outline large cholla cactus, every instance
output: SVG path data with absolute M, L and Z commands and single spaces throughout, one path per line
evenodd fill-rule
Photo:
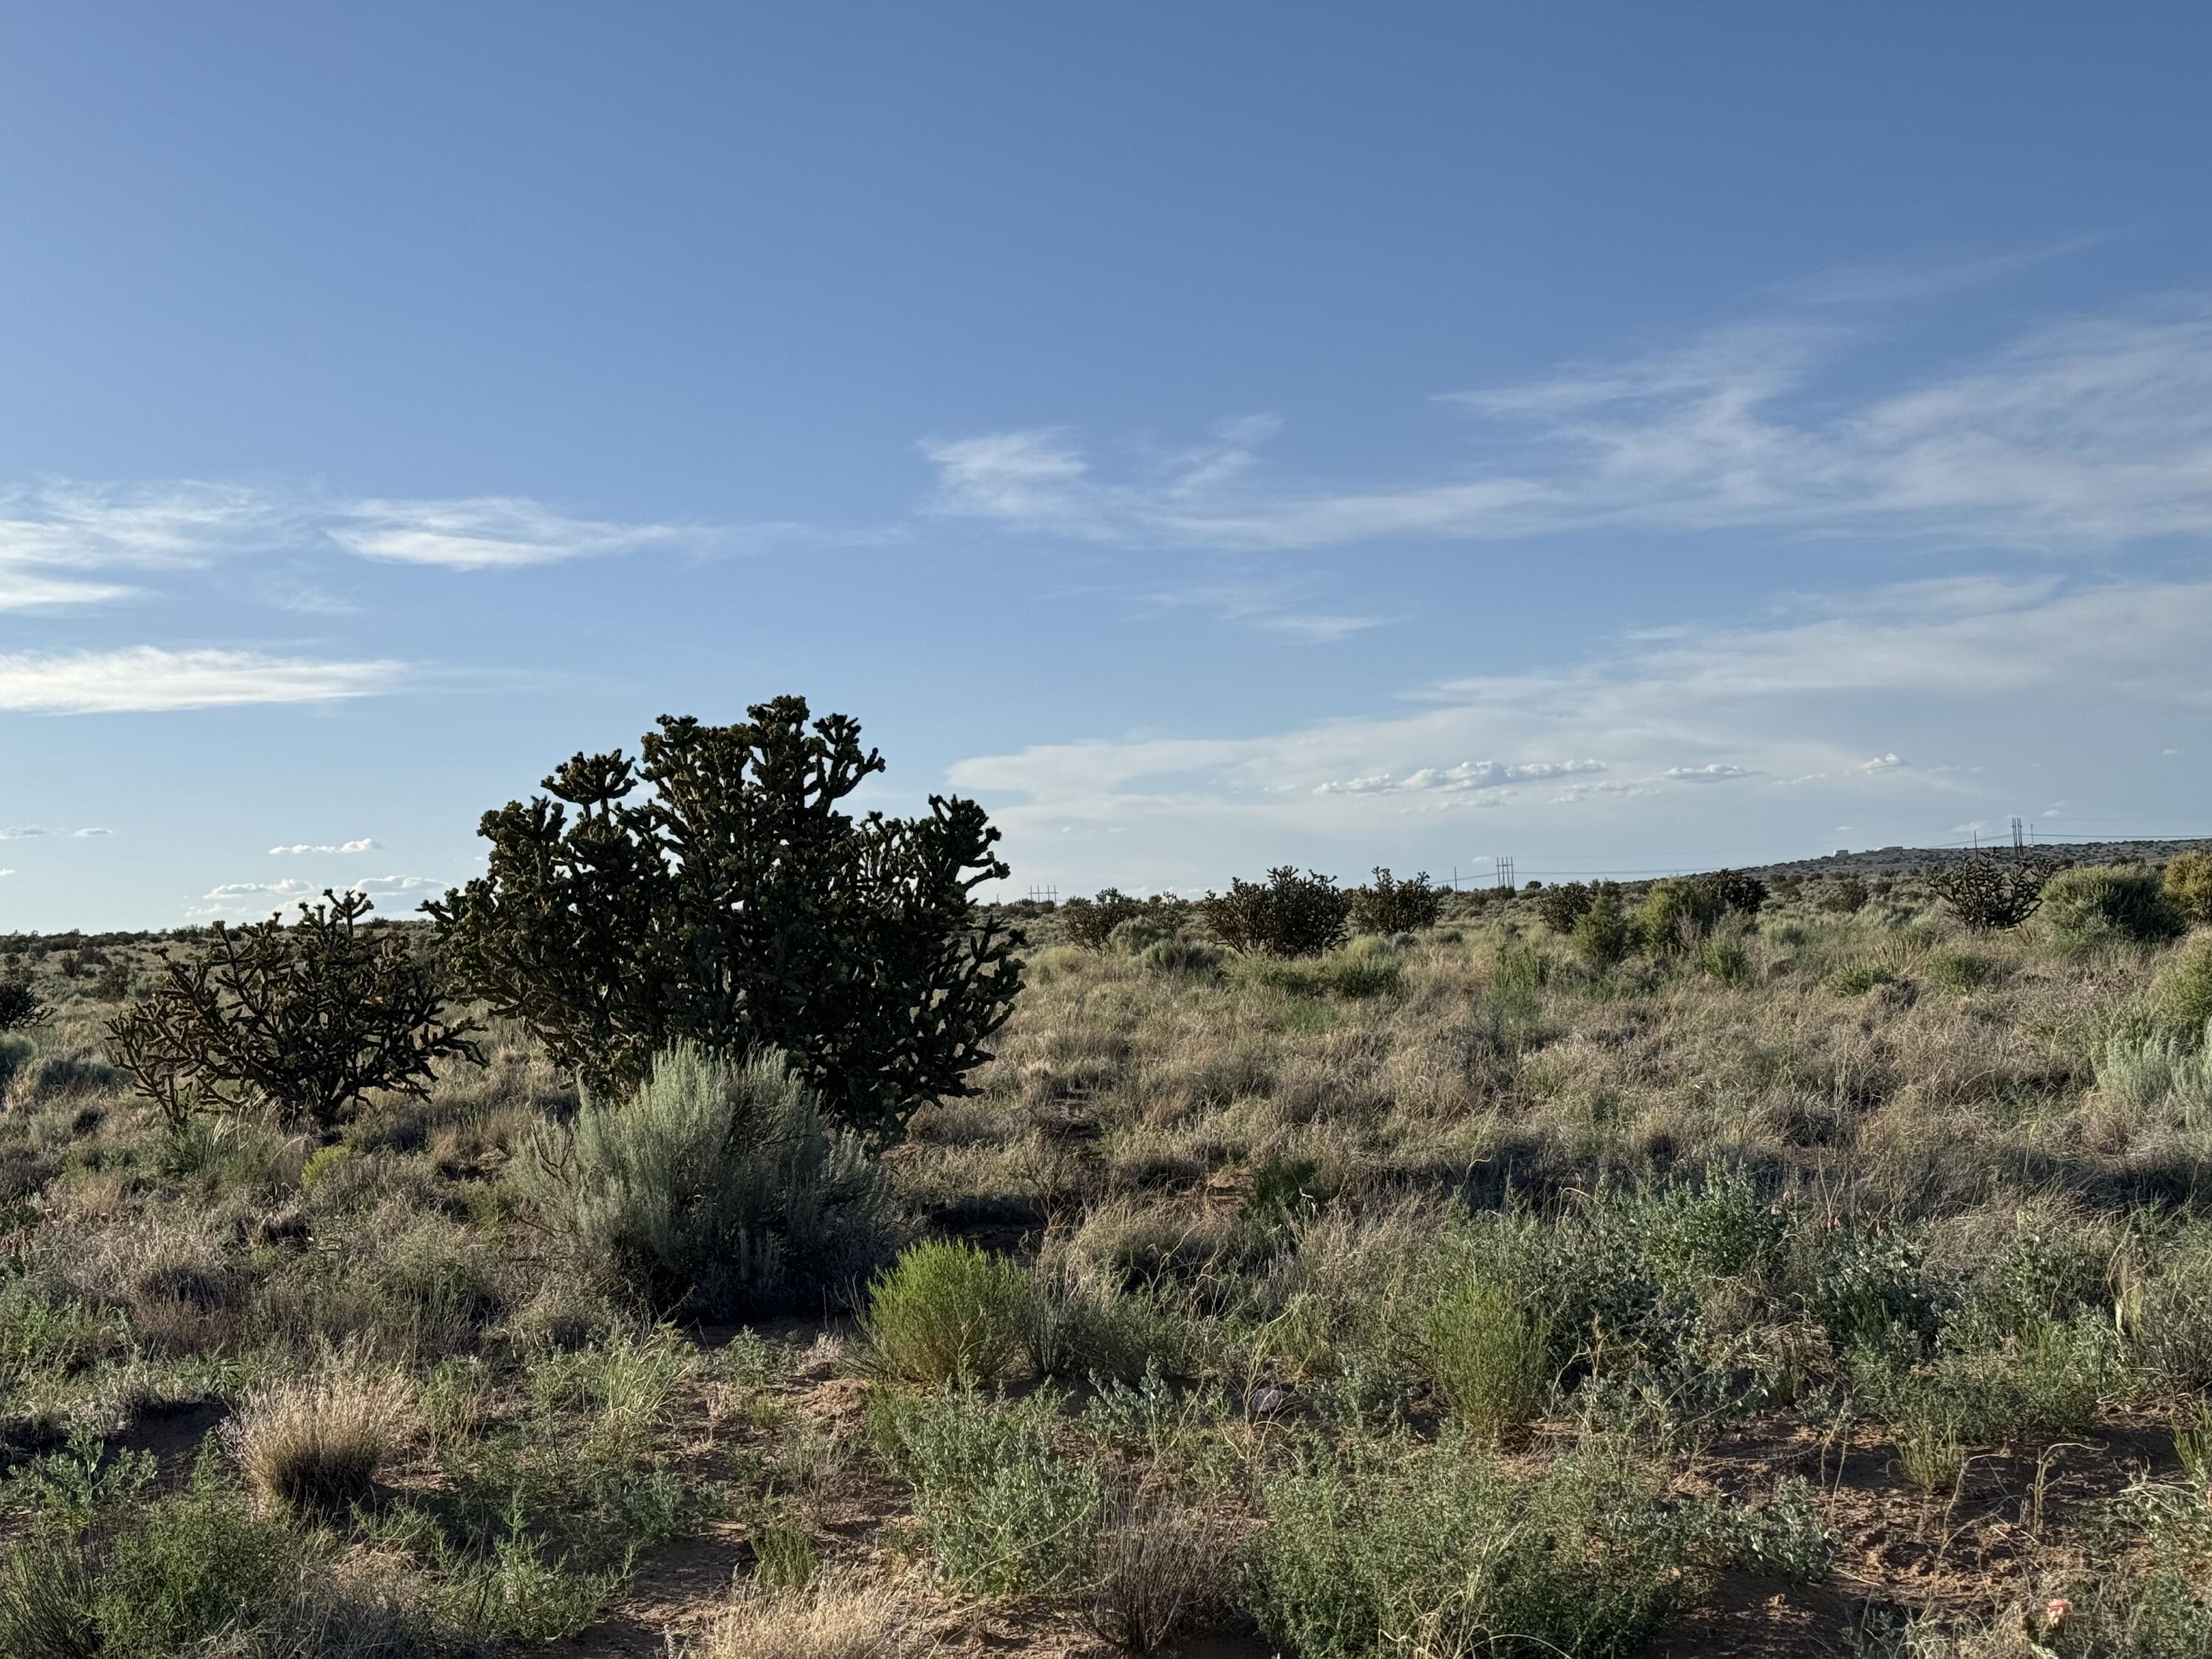
M 804 699 L 786 696 L 750 708 L 749 721 L 718 727 L 665 715 L 643 740 L 641 764 L 615 753 L 575 757 L 544 783 L 551 794 L 485 814 L 479 831 L 491 844 L 489 873 L 425 907 L 438 921 L 458 985 L 527 1027 L 594 1092 L 628 1089 L 643 1081 L 654 1052 L 684 1039 L 731 1057 L 771 1047 L 782 1050 L 837 1120 L 878 1139 L 895 1133 L 920 1103 L 969 1092 L 965 1074 L 990 1054 L 981 1045 L 1006 1022 L 1019 985 L 1018 938 L 973 904 L 973 889 L 1009 872 L 990 851 L 999 835 L 974 801 L 932 796 L 927 817 L 852 818 L 837 805 L 884 763 L 843 714 L 811 720 Z

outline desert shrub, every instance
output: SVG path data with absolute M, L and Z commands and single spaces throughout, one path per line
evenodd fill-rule
M 893 1201 L 885 1179 L 855 1139 L 825 1124 L 817 1095 L 773 1052 L 736 1064 L 682 1042 L 655 1057 L 649 1077 L 623 1100 L 587 1099 L 572 1125 L 543 1127 L 516 1162 L 522 1185 L 587 1259 L 659 1309 L 688 1303 L 718 1310 L 778 1305 L 854 1278 L 881 1256 L 893 1228 Z
M 1236 964 L 1235 973 L 1240 981 L 1304 996 L 1331 995 L 1355 1000 L 1395 994 L 1401 988 L 1402 967 L 1395 957 L 1346 950 L 1315 959 L 1293 960 L 1263 957 L 1244 957 Z
M 37 1023 L 46 1012 L 46 1003 L 26 978 L 12 977 L 0 979 L 0 1032 L 15 1031 Z
M 1176 1310 L 1154 1294 L 1100 1283 L 1066 1271 L 1041 1267 L 1019 1310 L 1017 1343 L 1037 1376 L 1083 1381 L 1112 1379 L 1133 1381 L 1160 1366 L 1179 1367 L 1184 1362 L 1188 1334 Z
M 2168 1031 L 2182 1033 L 2193 1039 L 2212 1024 L 2212 934 L 2191 940 L 2161 974 L 2154 987 L 2153 1008 L 2160 1024 Z
M 1837 1540 L 1815 1512 L 1812 1486 L 1802 1475 L 1790 1475 L 1778 1481 L 1765 1504 L 1756 1507 L 1701 1500 L 1682 1506 L 1687 1553 L 1703 1566 L 1735 1569 L 1793 1583 L 1817 1583 L 1832 1570 L 1839 1553 Z
M 402 1378 L 356 1365 L 336 1364 L 305 1376 L 282 1377 L 263 1383 L 248 1395 L 226 1428 L 226 1439 L 250 1490 L 270 1506 L 310 1516 L 341 1514 L 373 1497 L 377 1480 L 414 1415 L 412 1392 Z
M 1855 1231 L 1843 1234 L 1820 1269 L 1808 1297 L 1809 1313 L 1826 1329 L 1833 1347 L 1840 1353 L 1860 1348 L 1916 1355 L 1932 1346 L 1939 1328 L 1939 1303 L 1924 1272 L 1920 1251 L 1912 1237 L 1895 1231 Z
M 2107 1097 L 2142 1110 L 2169 1109 L 2189 1127 L 2212 1121 L 2212 1033 L 2194 1044 L 2172 1033 L 2154 1032 L 2139 1036 L 2115 1032 L 2094 1055 L 2097 1087 Z
M 1145 916 L 1148 908 L 1144 901 L 1110 887 L 1101 890 L 1094 898 L 1072 897 L 1059 910 L 1069 941 L 1091 951 L 1105 951 L 1115 929 L 1124 923 Z
M 1748 947 L 1738 932 L 1717 931 L 1699 940 L 1693 957 L 1698 969 L 1705 975 L 1723 984 L 1737 988 L 1750 983 L 1755 976 L 1755 967 Z
M 1612 967 L 1624 959 L 1633 947 L 1637 927 L 1625 912 L 1617 889 L 1608 882 L 1597 890 L 1572 926 L 1571 942 L 1577 957 L 1589 967 L 1601 970 Z
M 281 1121 L 332 1128 L 374 1091 L 426 1099 L 438 1060 L 456 1057 L 481 1060 L 467 1024 L 449 1024 L 432 969 L 395 934 L 358 926 L 373 906 L 364 895 L 325 893 L 327 906 L 301 904 L 299 922 L 287 929 L 279 918 L 233 930 L 217 921 L 206 946 L 183 961 L 163 955 L 155 985 L 107 1025 L 118 1058 L 141 1093 L 179 1125 L 197 1110 L 245 1111 L 266 1108 Z
M 1066 1461 L 1054 1446 L 1054 1431 L 1060 1420 L 1060 1398 L 1048 1389 L 1012 1405 L 1000 1406 L 964 1386 L 931 1395 L 882 1395 L 872 1413 L 872 1430 L 878 1449 L 914 1486 L 915 1516 L 931 1551 L 949 1577 L 984 1595 L 1007 1595 L 1053 1587 L 1074 1577 L 1087 1566 L 1103 1503 L 1103 1488 L 1096 1469 Z
M 1880 985 L 1893 982 L 1897 975 L 1886 962 L 1868 958 L 1861 958 L 1840 964 L 1828 976 L 1827 988 L 1839 996 L 1850 997 L 1862 995 Z
M 740 1585 L 697 1647 L 683 1650 L 685 1659 L 918 1659 L 929 1645 L 926 1632 L 891 1585 L 842 1574 L 824 1574 L 802 1587 L 783 1588 L 756 1583 Z
M 1997 931 L 2018 927 L 2033 915 L 2041 903 L 2044 888 L 2056 872 L 2055 866 L 2045 860 L 1978 852 L 1933 871 L 1925 878 L 1929 890 L 1946 903 L 1961 923 L 1978 931 Z
M 98 1556 L 97 1588 L 89 1613 L 100 1659 L 151 1659 L 191 1651 L 198 1642 L 268 1615 L 299 1588 L 313 1546 L 276 1516 L 257 1516 L 238 1491 L 223 1481 L 212 1458 L 203 1457 L 185 1488 L 156 1498 L 131 1514 Z
M 1352 892 L 1348 922 L 1356 933 L 1390 935 L 1434 927 L 1441 914 L 1445 890 L 1432 884 L 1425 871 L 1407 880 L 1395 880 L 1387 867 L 1377 867 L 1373 870 L 1371 883 Z
M 460 987 L 525 1027 L 595 1093 L 611 1097 L 645 1079 L 656 1052 L 685 1038 L 720 1054 L 780 1048 L 840 1122 L 877 1138 L 892 1135 L 920 1104 L 970 1092 L 966 1079 L 1010 1012 L 1020 981 L 1019 936 L 972 902 L 975 886 L 1008 873 L 991 850 L 999 836 L 975 802 L 934 796 L 924 817 L 853 819 L 836 805 L 884 764 L 845 715 L 810 721 L 804 699 L 787 697 L 752 708 L 749 721 L 720 727 L 666 716 L 644 739 L 641 764 L 615 753 L 574 757 L 544 782 L 551 795 L 486 814 L 479 831 L 491 844 L 488 874 L 429 904 Z
M 2063 941 L 2084 945 L 2109 939 L 2148 944 L 2177 937 L 2187 929 L 2184 917 L 2166 898 L 2155 872 L 2144 866 L 2103 866 L 2075 867 L 2057 873 L 2042 890 L 2043 910 Z
M 1575 880 L 1543 889 L 1536 896 L 1535 904 L 1540 917 L 1552 932 L 1570 935 L 1601 892 L 1614 884 L 1602 883 L 1594 886 Z
M 861 1325 L 878 1364 L 890 1376 L 933 1387 L 959 1376 L 988 1381 L 1001 1374 L 1018 1350 L 1032 1287 L 1018 1265 L 958 1240 L 930 1240 L 913 1247 L 870 1284 Z
M 1425 1322 L 1425 1364 L 1439 1393 L 1471 1431 L 1488 1439 L 1502 1439 L 1516 1434 L 1541 1412 L 1554 1379 L 1547 1324 L 1507 1286 L 1473 1276 L 1444 1294 L 1430 1310 Z
M 1302 877 L 1292 866 L 1272 868 L 1262 884 L 1234 879 L 1226 896 L 1208 892 L 1197 906 L 1205 925 L 1228 947 L 1242 952 L 1286 957 L 1317 955 L 1334 947 L 1345 934 L 1351 901 L 1328 878 L 1310 872 Z
M 1769 896 L 1766 884 L 1742 872 L 1725 868 L 1711 872 L 1698 879 L 1723 912 L 1754 916 L 1765 905 Z
M 1927 957 L 1923 969 L 1929 981 L 1941 989 L 1961 994 L 1990 984 L 1996 976 L 1996 965 L 1989 958 L 1970 951 L 1947 947 L 1936 949 Z
M 118 1003 L 130 996 L 136 977 L 127 962 L 117 959 L 107 962 L 97 973 L 90 988 L 90 994 L 95 1000 Z
M 0 1032 L 0 1094 L 3 1094 L 15 1076 L 25 1070 L 39 1053 L 33 1039 L 16 1032 Z
M 2124 1357 L 2110 1319 L 2087 1311 L 2067 1319 L 2041 1319 L 1998 1346 L 1942 1352 L 1930 1361 L 1908 1367 L 1897 1358 L 1862 1348 L 1851 1355 L 1854 1389 L 1865 1411 L 1893 1425 L 1901 1455 L 1930 1459 L 1929 1468 L 1948 1468 L 1963 1447 L 2000 1444 L 2022 1435 L 2046 1437 L 2081 1432 L 2093 1425 L 2102 1403 L 2123 1393 L 2128 1384 Z M 1913 1474 L 1914 1483 L 1931 1487 L 1945 1484 L 1940 1475 L 1926 1481 Z
M 2167 860 L 2162 872 L 2161 887 L 2167 902 L 2191 924 L 2212 924 L 2212 852 L 2191 851 L 2178 854 Z
M 1108 946 L 1114 953 L 1126 957 L 1140 957 L 1149 947 L 1176 938 L 1172 926 L 1158 916 L 1146 915 L 1130 918 L 1117 925 L 1109 937 Z
M 1626 1653 L 1694 1595 L 1678 1529 L 1657 1505 L 1653 1484 L 1632 1466 L 1591 1453 L 1570 1454 L 1526 1477 L 1481 1450 L 1449 1443 L 1431 1449 L 1397 1443 L 1310 1457 L 1304 1468 L 1266 1482 L 1261 1493 L 1273 1525 L 1257 1544 L 1255 1595 L 1262 1630 L 1303 1659 L 1368 1659 L 1388 1653 L 1613 1656 Z
M 1163 938 L 1147 945 L 1139 956 L 1139 964 L 1150 974 L 1202 978 L 1218 975 L 1224 963 L 1224 954 L 1218 948 L 1201 941 Z
M 2157 1382 L 2177 1392 L 2200 1394 L 2212 1387 L 2212 1230 L 2188 1222 L 2153 1237 L 2158 1247 L 2151 1257 L 2156 1267 L 2123 1303 L 2123 1312 L 2136 1356 Z
M 1638 911 L 1636 921 L 1637 937 L 1644 948 L 1656 955 L 1677 955 L 1689 949 L 1719 921 L 1725 910 L 1717 895 L 1704 883 L 1692 878 L 1668 877 L 1654 883 Z
M 1843 915 L 1854 914 L 1865 907 L 1871 896 L 1867 883 L 1856 876 L 1843 876 L 1824 884 L 1814 901 L 1819 908 L 1830 914 Z

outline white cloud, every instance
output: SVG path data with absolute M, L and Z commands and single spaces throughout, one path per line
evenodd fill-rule
M 102 652 L 0 655 L 0 711 L 62 714 L 163 711 L 245 704 L 315 702 L 364 696 L 394 690 L 406 673 L 405 665 L 388 659 L 344 661 L 282 657 L 253 651 L 206 649 L 173 650 L 143 646 Z
M 375 849 L 378 844 L 372 839 L 364 837 L 337 843 L 324 843 L 319 844 L 300 843 L 276 846 L 269 849 L 271 855 L 337 854 L 356 854 Z
M 2099 725 L 2116 729 L 2142 713 L 2212 712 L 2212 576 L 2164 582 L 1960 580 L 1896 585 L 1854 601 L 1806 604 L 1796 617 L 1748 628 L 1680 629 L 1620 644 L 1577 663 L 1430 683 L 1395 708 L 1228 738 L 1190 732 L 1053 743 L 959 762 L 951 781 L 986 799 L 1024 877 L 1073 884 L 1089 876 L 1044 839 L 1128 831 L 1099 878 L 1182 884 L 1346 845 L 1352 859 L 1436 858 L 1434 836 L 1450 836 L 1446 809 L 1480 799 L 1504 816 L 1484 837 L 1608 836 L 1638 846 L 1665 833 L 1747 863 L 1745 838 L 1787 823 L 1793 839 L 1859 815 L 1870 775 L 1893 781 L 1880 792 L 1895 814 L 1926 812 L 1919 833 L 1937 837 L 1971 811 L 2001 820 L 2094 686 Z M 1978 752 L 1978 767 L 1954 772 L 1911 767 L 1875 746 L 1893 703 L 1912 708 L 1934 744 Z M 1603 755 L 1604 776 L 1554 776 L 1548 789 L 1502 786 L 1599 768 L 1600 762 L 1467 763 L 1440 769 L 1431 757 L 1450 753 Z M 1755 774 L 1792 787 L 1736 795 L 1724 820 L 1705 793 L 1680 785 Z M 1680 757 L 1702 751 L 1733 758 L 1686 765 Z
M 187 918 L 229 917 L 249 915 L 258 917 L 292 909 L 303 902 L 311 903 L 319 899 L 329 885 L 290 878 L 270 881 L 246 881 L 220 884 L 184 908 Z M 364 894 L 375 901 L 441 892 L 446 884 L 428 877 L 407 874 L 365 878 L 343 885 L 339 890 Z
M 401 896 L 444 891 L 447 883 L 420 875 L 393 875 L 368 878 L 349 884 L 349 890 L 367 895 L 374 898 Z
M 672 525 L 616 523 L 572 518 L 530 500 L 513 497 L 481 497 L 460 500 L 361 500 L 341 506 L 326 526 L 327 533 L 340 545 L 364 558 L 461 570 L 511 568 L 663 547 L 698 544 L 703 532 Z
M 1607 771 L 1606 763 L 1593 758 L 1560 762 L 1508 764 L 1493 761 L 1464 762 L 1449 768 L 1423 767 L 1396 779 L 1388 773 L 1317 784 L 1313 792 L 1319 794 L 1363 794 L 1417 792 L 1455 793 L 1504 788 L 1512 786 Z
M 90 826 L 78 829 L 71 832 L 74 838 L 90 838 L 107 836 L 112 833 L 107 828 L 97 826 Z
M 1717 331 L 1671 351 L 1563 368 L 1540 380 L 1454 394 L 1447 399 L 1482 422 L 1484 464 L 1439 477 L 1350 489 L 1255 482 L 1258 428 L 1121 482 L 1104 481 L 1064 428 L 1008 432 L 924 446 L 939 471 L 938 510 L 1087 540 L 1252 549 L 1316 548 L 1388 538 L 1511 539 L 1588 529 L 1696 532 L 1742 527 L 2050 548 L 2212 532 L 2212 302 L 2192 295 L 2106 316 L 2049 320 L 1984 358 L 1869 394 L 1838 392 L 1829 376 L 1858 337 L 1826 315 L 1808 311 Z
M 334 544 L 362 558 L 466 570 L 508 568 L 659 548 L 703 548 L 725 535 L 769 538 L 815 534 L 802 526 L 765 524 L 722 531 L 657 523 L 633 524 L 574 517 L 526 497 L 486 496 L 448 500 L 329 497 L 311 492 L 185 480 L 128 484 L 64 481 L 0 489 L 0 612 L 103 604 L 133 596 L 138 588 L 112 580 L 88 579 L 100 572 L 190 569 L 254 554 L 314 552 Z M 312 614 L 335 614 L 353 609 L 351 603 L 295 574 L 270 579 L 261 596 L 277 608 Z
M 0 878 L 6 878 L 13 875 L 17 872 L 13 868 L 0 868 Z

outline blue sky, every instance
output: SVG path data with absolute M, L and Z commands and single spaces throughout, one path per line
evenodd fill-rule
M 2032 7 L 477 6 L 66 5 L 0 15 L 0 927 L 149 927 L 267 912 L 297 892 L 362 882 L 392 910 L 479 868 L 475 821 L 577 750 L 629 744 L 664 709 L 720 720 L 787 690 L 859 717 L 891 763 L 870 799 L 896 811 L 946 787 L 981 797 L 1005 828 L 1013 886 L 1197 888 L 1292 860 L 1331 872 L 1643 871 L 1960 837 L 2024 814 L 2047 834 L 2212 828 L 2212 245 L 2202 9 Z

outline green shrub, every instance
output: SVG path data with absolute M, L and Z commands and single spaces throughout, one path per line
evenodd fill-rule
M 1632 1466 L 1591 1452 L 1569 1453 L 1534 1475 L 1519 1475 L 1485 1450 L 1451 1443 L 1429 1449 L 1401 1442 L 1312 1457 L 1302 1470 L 1267 1481 L 1261 1492 L 1272 1524 L 1256 1545 L 1255 1609 L 1265 1633 L 1302 1659 L 1373 1659 L 1395 1653 L 1482 1654 L 1530 1659 L 1570 1654 L 1599 1659 L 1626 1653 L 1694 1597 L 1681 1528 L 1658 1507 L 1654 1484 Z
M 1401 987 L 1403 969 L 1393 956 L 1346 951 L 1316 960 L 1285 960 L 1263 957 L 1241 957 L 1233 969 L 1238 980 L 1302 996 L 1333 995 L 1355 1000 L 1397 993 Z
M 914 1486 L 915 1515 L 929 1548 L 949 1577 L 985 1595 L 1009 1595 L 1049 1588 L 1066 1582 L 1086 1568 L 1103 1503 L 1103 1486 L 1095 1468 L 1070 1462 L 1055 1449 L 1053 1436 L 1060 1419 L 1059 1397 L 1045 1389 L 1013 1406 L 996 1406 L 965 1386 L 933 1395 L 883 1395 L 872 1411 L 872 1430 L 880 1451 Z
M 1990 983 L 1996 976 L 1996 966 L 1990 958 L 1968 951 L 1946 947 L 1929 952 L 1923 970 L 1929 983 L 1952 993 L 1965 993 Z
M 1069 941 L 1083 948 L 1096 951 L 1104 951 L 1115 930 L 1126 922 L 1145 916 L 1149 909 L 1145 902 L 1110 887 L 1101 890 L 1094 898 L 1071 897 L 1059 911 Z
M 1332 948 L 1345 936 L 1351 900 L 1328 878 L 1311 872 L 1301 876 L 1293 866 L 1272 868 L 1262 884 L 1234 879 L 1226 896 L 1208 892 L 1197 904 L 1202 921 L 1224 944 L 1238 951 L 1281 957 L 1315 956 Z
M 1769 896 L 1768 885 L 1758 878 L 1742 872 L 1725 868 L 1711 872 L 1698 879 L 1711 897 L 1723 912 L 1753 916 L 1765 905 Z
M 1147 972 L 1161 975 L 1206 978 L 1218 975 L 1224 963 L 1224 954 L 1218 947 L 1199 941 L 1164 937 L 1147 945 L 1139 956 L 1139 965 Z
M 1829 882 L 1821 888 L 1815 900 L 1818 908 L 1827 913 L 1839 915 L 1855 914 L 1869 902 L 1870 895 L 1867 883 L 1856 876 L 1844 876 Z
M 1689 949 L 1719 921 L 1725 910 L 1718 895 L 1704 883 L 1692 878 L 1668 877 L 1654 883 L 1637 912 L 1636 925 L 1638 939 L 1644 949 L 1655 955 L 1677 955 Z
M 958 1240 L 930 1240 L 910 1248 L 869 1285 L 867 1308 L 860 1322 L 878 1364 L 890 1376 L 933 1387 L 961 1377 L 988 1382 L 1004 1371 L 1018 1350 L 1032 1289 L 1019 1266 Z
M 1174 939 L 1175 934 L 1171 926 L 1157 916 L 1146 915 L 1129 918 L 1116 925 L 1109 937 L 1108 946 L 1114 953 L 1127 957 L 1138 957 L 1155 945 Z
M 1387 867 L 1377 867 L 1374 869 L 1370 884 L 1354 890 L 1351 896 L 1350 925 L 1356 933 L 1390 935 L 1433 927 L 1440 915 L 1445 890 L 1432 884 L 1425 871 L 1406 881 L 1395 880 Z
M 2193 851 L 2176 854 L 2166 863 L 2162 877 L 2162 890 L 2168 902 L 2190 922 L 2200 925 L 2212 923 L 2212 852 Z
M 999 835 L 975 801 L 939 797 L 917 818 L 852 817 L 836 807 L 884 764 L 845 715 L 811 720 L 805 700 L 788 696 L 751 708 L 748 721 L 718 727 L 665 715 L 635 764 L 619 752 L 572 757 L 544 785 L 555 795 L 485 814 L 479 832 L 491 843 L 489 873 L 428 904 L 459 988 L 527 1027 L 558 1064 L 577 1073 L 594 1093 L 611 1097 L 646 1080 L 658 1051 L 682 1039 L 726 1055 L 780 1048 L 841 1124 L 877 1139 L 892 1136 L 921 1104 L 969 1092 L 967 1077 L 1010 1013 L 1020 984 L 1019 934 L 971 901 L 976 884 L 1009 873 L 992 851 Z
M 1701 973 L 1722 984 L 1738 988 L 1750 983 L 1755 976 L 1755 966 L 1749 950 L 1742 938 L 1732 932 L 1716 932 L 1699 940 L 1695 954 L 1695 961 Z
M 2154 1032 L 2139 1037 L 2117 1033 L 2108 1039 L 2094 1057 L 2099 1092 L 2137 1109 L 2172 1111 L 2185 1125 L 2193 1127 L 2212 1120 L 2212 1031 L 2192 1043 L 2175 1035 Z
M 222 1480 L 213 1458 L 204 1455 L 184 1489 L 155 1498 L 130 1516 L 100 1562 L 91 1620 L 100 1633 L 100 1659 L 160 1659 L 191 1650 L 194 1644 L 223 1630 L 265 1616 L 298 1589 L 310 1555 L 310 1542 L 276 1517 L 257 1516 L 240 1492 Z
M 1828 988 L 1838 996 L 1856 996 L 1863 994 L 1879 985 L 1893 982 L 1897 975 L 1886 963 L 1866 959 L 1859 959 L 1839 965 L 1828 977 Z
M 28 1066 L 39 1052 L 33 1040 L 17 1032 L 0 1031 L 0 1095 L 3 1095 L 15 1077 Z
M 571 1127 L 546 1126 L 526 1149 L 515 1165 L 526 1190 L 590 1261 L 604 1264 L 617 1285 L 636 1289 L 658 1309 L 689 1303 L 715 1310 L 783 1305 L 839 1287 L 883 1256 L 892 1230 L 894 1209 L 887 1182 L 855 1139 L 825 1125 L 817 1097 L 770 1053 L 737 1065 L 683 1042 L 655 1057 L 650 1077 L 626 1101 L 587 1100 Z
M 2168 1031 L 2183 1034 L 2193 1039 L 2212 1024 L 2212 934 L 2191 940 L 2159 977 L 2154 990 L 2154 1009 L 2160 1024 Z
M 2061 940 L 2080 946 L 2109 939 L 2141 943 L 2158 942 L 2179 936 L 2186 929 L 2186 921 L 2163 894 L 2157 874 L 2146 866 L 2104 866 L 2069 868 L 2051 878 L 2042 889 L 2043 908 Z
M 2137 1358 L 2156 1381 L 2175 1392 L 2201 1393 L 2212 1389 L 2212 1228 L 2193 1222 L 2176 1224 L 2171 1231 L 2153 1236 L 2154 1271 L 2123 1303 L 2122 1310 Z
M 1519 1432 L 1541 1412 L 1553 1382 L 1548 1326 L 1505 1285 L 1471 1277 L 1431 1306 L 1425 1322 L 1425 1363 L 1440 1395 L 1473 1432 L 1489 1439 L 1504 1439 Z
M 1624 910 L 1618 891 L 1612 884 L 1605 884 L 1593 896 L 1572 926 L 1571 942 L 1577 957 L 1587 965 L 1600 971 L 1613 966 L 1625 958 L 1634 945 L 1637 928 Z
M 1536 895 L 1535 906 L 1540 917 L 1550 930 L 1559 934 L 1571 934 L 1601 891 L 1613 888 L 1618 905 L 1616 884 L 1604 882 L 1594 887 L 1576 880 L 1543 889 Z

